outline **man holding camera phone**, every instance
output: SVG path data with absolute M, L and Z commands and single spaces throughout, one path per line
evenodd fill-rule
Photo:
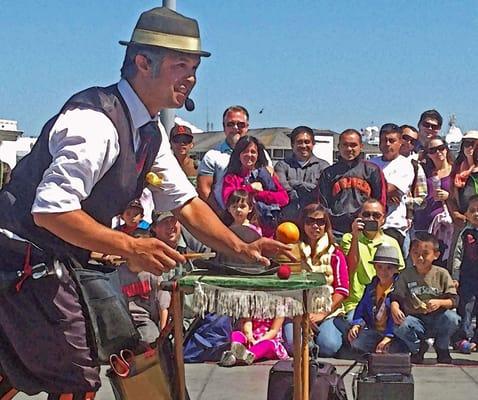
M 343 303 L 347 314 L 347 318 L 351 321 L 356 307 L 363 295 L 365 288 L 372 280 L 375 275 L 375 270 L 372 263 L 377 247 L 382 244 L 395 247 L 399 253 L 400 263 L 399 269 L 403 269 L 405 265 L 400 247 L 396 239 L 384 233 L 382 229 L 386 215 L 385 208 L 377 199 L 368 199 L 363 204 L 358 217 L 352 222 L 352 232 L 344 234 L 341 244 L 343 250 L 347 257 L 350 281 L 349 286 L 349 296 Z

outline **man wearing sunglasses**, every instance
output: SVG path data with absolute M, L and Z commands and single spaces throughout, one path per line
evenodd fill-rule
M 208 203 L 218 215 L 222 214 L 225 208 L 225 205 L 222 198 L 222 190 L 223 182 L 227 167 L 233 150 L 239 139 L 247 134 L 249 129 L 249 113 L 245 107 L 238 105 L 227 107 L 223 114 L 223 127 L 225 135 L 225 140 L 206 153 L 201 161 L 198 172 L 197 187 L 198 193 L 200 198 Z M 265 154 L 269 165 L 272 165 L 269 155 L 266 151 Z
M 434 138 L 438 136 L 442 126 L 443 119 L 440 113 L 437 110 L 433 109 L 424 111 L 421 115 L 418 123 L 419 135 L 419 143 L 423 149 L 429 141 Z
M 349 297 L 343 302 L 348 320 L 352 321 L 354 311 L 363 295 L 365 288 L 372 280 L 376 273 L 375 269 L 371 263 L 375 255 L 377 248 L 382 244 L 394 247 L 397 251 L 399 255 L 399 269 L 403 269 L 405 265 L 400 247 L 397 241 L 392 237 L 384 233 L 382 228 L 385 222 L 386 211 L 384 206 L 377 199 L 368 199 L 362 206 L 359 215 L 352 224 L 351 232 L 344 234 L 342 239 L 341 246 L 347 258 L 347 262 L 349 269 Z
M 194 186 L 196 186 L 197 173 L 199 162 L 189 156 L 189 153 L 193 147 L 193 135 L 191 130 L 189 127 L 181 125 L 175 125 L 170 132 L 170 136 L 171 148 L 183 171 Z
M 210 205 L 216 213 L 221 214 L 225 207 L 222 198 L 222 186 L 225 173 L 233 150 L 238 140 L 243 136 L 247 134 L 249 127 L 249 113 L 245 107 L 238 105 L 234 105 L 227 108 L 223 114 L 223 127 L 225 135 L 225 140 L 217 145 L 214 149 L 209 150 L 204 156 L 200 164 L 198 173 L 197 186 L 199 197 Z

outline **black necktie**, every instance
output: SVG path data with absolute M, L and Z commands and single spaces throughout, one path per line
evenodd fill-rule
M 148 147 L 152 140 L 153 136 L 160 135 L 160 132 L 157 121 L 151 121 L 144 125 L 139 128 L 140 144 L 135 154 L 136 160 L 136 171 L 139 175 L 143 169 L 148 153 Z

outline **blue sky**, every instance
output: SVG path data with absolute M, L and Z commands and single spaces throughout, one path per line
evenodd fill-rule
M 204 49 L 213 52 L 212 56 L 203 60 L 198 73 L 198 83 L 191 96 L 196 102 L 195 112 L 178 111 L 178 115 L 205 129 L 207 114 L 215 129 L 220 129 L 222 111 L 230 104 L 243 104 L 250 110 L 252 127 L 295 126 L 302 124 L 339 131 L 349 127 L 362 128 L 373 122 L 378 125 L 387 122 L 416 124 L 420 113 L 427 108 L 437 108 L 447 121 L 449 113 L 457 113 L 458 125 L 465 129 L 478 128 L 477 102 L 478 98 L 478 4 L 476 0 L 458 1 L 272 1 L 177 0 L 177 11 L 199 20 Z M 90 0 L 77 1 L 69 0 L 4 0 L 0 14 L 1 57 L 0 62 L 0 118 L 15 119 L 26 135 L 35 135 L 72 93 L 90 86 L 111 84 L 118 79 L 124 51 L 117 41 L 129 39 L 140 12 L 159 5 L 162 1 Z

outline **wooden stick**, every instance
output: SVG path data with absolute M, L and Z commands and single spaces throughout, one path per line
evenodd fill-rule
M 206 253 L 186 253 L 182 255 L 188 260 L 205 259 L 207 259 L 214 258 L 216 255 L 216 253 L 214 252 L 210 252 Z
M 186 400 L 186 392 L 185 371 L 183 351 L 183 324 L 181 300 L 181 293 L 178 286 L 172 292 L 173 319 L 174 335 L 174 349 L 176 365 L 176 373 L 177 379 L 179 400 Z
M 310 335 L 309 314 L 307 311 L 308 307 L 307 302 L 307 290 L 304 290 L 303 293 L 304 313 L 302 317 L 302 353 L 301 357 L 302 365 L 302 400 L 309 400 L 309 360 L 309 341 Z
M 301 360 L 301 341 L 302 337 L 301 332 L 301 326 L 302 316 L 298 315 L 293 318 L 293 370 L 293 400 L 302 400 L 302 391 Z
M 99 253 L 91 252 L 91 258 L 98 261 L 106 261 L 111 264 L 116 265 L 122 264 L 128 261 L 118 256 L 107 256 L 111 258 L 105 258 L 105 255 Z M 216 252 L 209 252 L 205 253 L 189 253 L 181 254 L 188 260 L 193 260 L 202 259 L 206 260 L 212 258 L 216 256 Z

